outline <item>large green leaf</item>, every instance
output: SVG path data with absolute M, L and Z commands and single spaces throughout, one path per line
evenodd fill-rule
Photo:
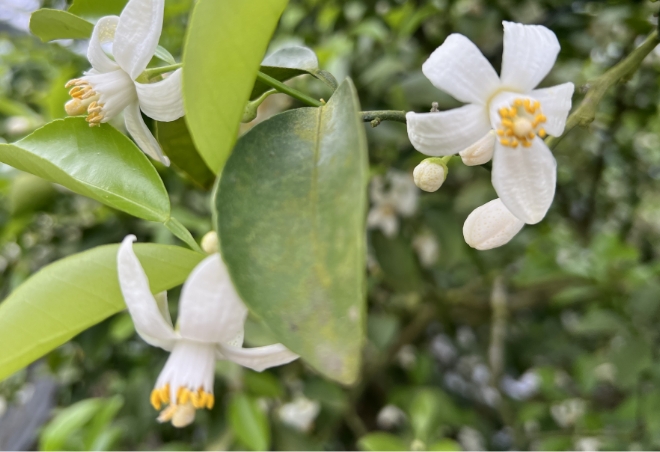
M 127 2 L 127 0 L 74 0 L 68 10 L 71 13 L 79 16 L 96 18 L 109 15 L 119 15 Z
M 157 138 L 165 153 L 170 159 L 174 167 L 182 171 L 193 181 L 203 188 L 209 188 L 213 183 L 215 179 L 215 175 L 210 171 L 199 154 L 195 146 L 187 126 L 183 117 L 171 122 L 155 122 Z
M 260 71 L 280 81 L 285 81 L 296 76 L 307 74 L 315 77 L 322 81 L 332 88 L 333 90 L 337 88 L 337 83 L 334 77 L 328 72 L 320 69 L 317 56 L 312 50 L 306 47 L 297 46 L 283 48 L 275 52 L 266 58 L 261 64 Z M 271 88 L 257 79 L 249 99 L 255 99 Z
M 363 339 L 365 240 L 364 221 L 366 204 L 367 152 L 363 126 L 358 117 L 359 106 L 352 82 L 345 81 L 325 107 L 305 108 L 284 112 L 258 125 L 242 137 L 223 172 L 216 199 L 218 226 L 223 256 L 239 292 L 250 309 L 266 323 L 279 340 L 325 375 L 344 383 L 351 383 L 357 378 Z
M 187 122 L 198 151 L 211 170 L 217 174 L 222 168 L 233 148 L 245 107 L 251 93 L 261 61 L 280 16 L 288 0 L 199 0 L 195 6 L 188 28 L 183 60 L 183 88 Z
M 30 31 L 44 42 L 46 42 L 57 39 L 84 39 L 90 37 L 94 26 L 89 22 L 69 12 L 65 11 L 49 9 L 41 9 L 36 11 L 31 15 L 30 22 Z
M 159 175 L 147 158 L 132 141 L 111 126 L 103 123 L 100 127 L 90 128 L 83 118 L 69 118 L 51 122 L 16 143 L 10 144 L 0 144 L 0 161 L 21 170 L 62 185 L 73 191 L 140 218 L 153 221 L 166 222 L 170 216 L 170 206 L 168 194 Z
M 118 245 L 107 245 L 74 255 L 56 262 L 42 269 L 17 288 L 11 295 L 0 304 L 0 342 L 2 349 L 0 356 L 0 381 L 4 378 L 72 338 L 80 332 L 125 308 L 117 279 L 116 260 Z M 180 285 L 197 263 L 203 259 L 204 255 L 180 247 L 151 244 L 137 244 L 134 248 L 149 278 L 151 289 L 155 293 Z

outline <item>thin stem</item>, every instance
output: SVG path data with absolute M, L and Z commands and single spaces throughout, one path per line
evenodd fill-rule
M 382 110 L 379 111 L 369 111 L 361 112 L 361 116 L 364 122 L 371 122 L 372 127 L 376 127 L 383 121 L 394 121 L 404 123 L 406 123 L 406 111 Z
M 554 148 L 560 140 L 564 136 L 578 125 L 584 127 L 588 126 L 595 118 L 598 105 L 602 99 L 607 90 L 617 83 L 627 80 L 639 67 L 644 59 L 659 43 L 658 33 L 655 29 L 640 46 L 635 49 L 623 60 L 617 64 L 593 81 L 587 84 L 588 91 L 585 97 L 577 109 L 568 117 L 564 131 L 561 137 L 550 137 L 546 139 L 546 143 L 550 148 Z
M 257 72 L 257 80 L 258 80 L 282 93 L 286 94 L 302 102 L 314 107 L 320 107 L 324 105 L 323 103 L 297 90 L 290 87 L 270 76 L 261 72 Z
M 182 67 L 183 65 L 181 62 L 176 64 L 148 69 L 147 69 L 139 76 L 147 78 L 145 79 L 150 79 L 156 76 L 166 73 L 174 71 Z

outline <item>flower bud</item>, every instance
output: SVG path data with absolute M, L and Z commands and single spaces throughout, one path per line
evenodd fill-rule
M 210 255 L 211 254 L 217 253 L 219 249 L 219 245 L 217 233 L 215 231 L 211 231 L 203 236 L 201 243 L 201 247 L 203 251 Z
M 507 209 L 499 198 L 491 201 L 473 211 L 466 220 L 463 229 L 463 233 L 466 243 L 473 248 L 480 250 L 486 250 L 498 247 L 507 243 L 521 230 L 525 223 L 517 218 Z
M 417 165 L 413 172 L 414 181 L 416 186 L 425 191 L 430 192 L 435 192 L 441 187 L 445 180 L 448 173 L 448 169 L 442 158 L 427 158 Z
M 491 160 L 493 155 L 496 138 L 496 132 L 492 130 L 475 143 L 459 153 L 465 165 L 470 166 L 474 166 L 484 164 Z

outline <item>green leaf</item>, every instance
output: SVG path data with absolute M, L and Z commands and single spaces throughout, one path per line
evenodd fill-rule
M 85 39 L 90 37 L 93 29 L 93 24 L 69 12 L 65 11 L 49 9 L 40 9 L 32 13 L 30 20 L 30 31 L 44 42 L 60 39 Z
M 422 280 L 419 267 L 412 247 L 409 240 L 407 241 L 400 237 L 388 238 L 378 230 L 371 233 L 371 239 L 375 254 L 379 264 L 383 271 L 386 283 L 393 289 L 398 292 L 405 293 L 413 292 L 419 289 L 422 284 Z
M 408 446 L 403 441 L 403 440 L 391 434 L 387 433 L 378 432 L 376 433 L 371 433 L 364 436 L 358 441 L 358 446 L 360 450 L 367 451 L 405 451 L 409 450 Z
M 87 196 L 109 206 L 146 220 L 166 222 L 170 215 L 170 206 L 168 194 L 159 175 L 142 151 L 129 139 L 111 126 L 103 123 L 100 127 L 90 128 L 83 118 L 68 118 L 51 122 L 16 143 L 10 144 L 0 144 L 0 161 L 21 170 L 62 185 L 81 195 Z
M 249 308 L 266 323 L 279 340 L 326 376 L 347 384 L 354 382 L 358 374 L 364 334 L 364 287 L 365 243 L 364 222 L 366 206 L 367 152 L 363 126 L 358 117 L 359 106 L 351 80 L 344 82 L 325 107 L 290 110 L 256 126 L 239 141 L 223 172 L 216 197 L 218 228 L 222 253 L 238 291 Z
M 215 175 L 221 170 L 230 154 L 236 139 L 246 103 L 249 99 L 261 61 L 280 16 L 288 0 L 198 0 L 190 20 L 183 58 L 183 88 L 187 122 L 198 151 Z
M 266 414 L 259 407 L 256 400 L 242 393 L 238 393 L 233 396 L 228 406 L 228 415 L 229 423 L 234 433 L 240 442 L 251 450 L 260 451 L 268 450 L 270 442 L 270 428 Z
M 318 58 L 312 50 L 306 47 L 297 46 L 280 49 L 269 56 L 262 62 L 260 71 L 274 78 L 279 81 L 285 81 L 299 75 L 308 74 L 317 78 L 331 87 L 333 91 L 337 88 L 337 82 L 334 77 L 330 73 L 319 68 Z M 256 81 L 251 94 L 250 99 L 255 99 L 265 92 L 271 87 L 259 81 Z
M 59 412 L 47 425 L 41 434 L 39 444 L 39 450 L 46 451 L 50 451 L 65 450 L 65 446 L 67 441 L 76 431 L 80 429 L 91 420 L 94 415 L 102 408 L 103 400 L 99 398 L 92 398 L 83 400 L 72 405 Z
M 154 56 L 163 61 L 166 62 L 171 65 L 175 64 L 176 62 L 174 58 L 168 50 L 163 47 L 159 45 L 156 49 Z
M 459 452 L 463 450 L 460 444 L 454 440 L 447 438 L 438 441 L 432 444 L 428 449 L 430 451 L 440 451 Z
M 193 250 L 198 252 L 203 253 L 203 251 L 197 243 L 192 235 L 189 230 L 175 218 L 171 217 L 169 220 L 164 223 L 165 227 L 174 235 L 185 243 Z
M 122 11 L 128 0 L 74 0 L 68 10 L 70 13 L 85 17 L 96 18 L 109 15 L 119 15 Z
M 82 331 L 125 308 L 117 279 L 116 260 L 118 245 L 106 245 L 68 257 L 45 267 L 26 281 L 0 304 L 0 342 L 3 346 L 3 352 L 0 356 L 0 380 L 71 339 Z M 170 289 L 182 283 L 194 267 L 203 259 L 204 255 L 180 247 L 151 244 L 137 244 L 134 248 L 148 276 L 153 293 Z
M 190 179 L 203 188 L 209 188 L 213 183 L 215 179 L 215 175 L 210 171 L 196 149 L 184 118 L 183 117 L 171 122 L 159 122 L 155 121 L 157 138 L 165 154 L 170 158 L 172 165 L 186 174 Z

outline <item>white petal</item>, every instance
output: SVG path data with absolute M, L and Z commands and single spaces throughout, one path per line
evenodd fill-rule
M 125 124 L 128 131 L 142 151 L 154 159 L 158 160 L 166 166 L 170 165 L 169 158 L 164 155 L 160 146 L 142 119 L 138 103 L 136 100 L 124 110 Z
M 120 287 L 137 332 L 145 341 L 151 345 L 170 350 L 175 342 L 175 334 L 170 324 L 163 318 L 156 300 L 150 290 L 147 277 L 141 265 L 132 248 L 132 244 L 136 239 L 134 235 L 129 235 L 123 241 L 119 248 L 117 256 L 118 276 Z
M 463 232 L 466 243 L 470 246 L 479 250 L 487 250 L 501 246 L 509 242 L 524 226 L 524 222 L 515 217 L 504 205 L 499 198 L 475 209 L 466 220 L 463 228 Z
M 260 372 L 268 368 L 286 364 L 300 357 L 281 344 L 276 344 L 262 347 L 250 348 L 239 348 L 224 344 L 218 345 L 218 358 L 232 361 L 240 365 L 254 370 Z
M 444 156 L 456 154 L 481 139 L 491 128 L 488 118 L 488 111 L 482 106 L 473 104 L 442 112 L 420 113 L 408 112 L 406 115 L 408 136 L 412 144 L 419 152 L 431 156 Z
M 103 49 L 103 45 L 113 42 L 119 18 L 118 16 L 108 16 L 100 18 L 94 27 L 92 35 L 88 46 L 87 57 L 93 68 L 100 73 L 110 72 L 119 69 L 119 65 L 106 54 Z
M 555 34 L 546 27 L 537 25 L 525 25 L 504 21 L 504 46 L 501 76 L 502 86 L 520 92 L 528 92 L 537 86 L 551 70 L 555 62 L 560 49 L 559 43 Z
M 233 285 L 226 267 L 219 254 L 214 254 L 203 260 L 192 272 L 183 287 L 180 304 L 179 325 L 181 336 L 188 339 L 206 342 L 225 343 L 235 338 L 243 329 L 247 313 L 247 309 L 237 293 Z
M 183 97 L 182 90 L 182 69 L 178 69 L 166 78 L 158 82 L 147 84 L 135 83 L 136 88 L 141 110 L 148 116 L 156 120 L 168 122 L 173 121 L 184 115 Z
M 170 395 L 170 401 L 177 400 L 177 393 L 180 387 L 195 392 L 201 388 L 205 393 L 213 394 L 214 373 L 216 358 L 216 348 L 214 344 L 210 344 L 178 340 L 175 345 L 166 363 L 157 380 L 154 388 L 159 389 L 169 385 Z
M 156 50 L 162 29 L 164 6 L 164 0 L 130 0 L 122 11 L 116 33 L 113 48 L 113 53 L 116 61 L 134 80 L 144 71 Z
M 551 152 L 542 140 L 536 136 L 531 143 L 531 147 L 527 148 L 520 146 L 516 148 L 502 146 L 500 143 L 496 143 L 492 171 L 492 183 L 497 193 L 504 204 L 516 217 L 528 224 L 536 224 L 543 219 L 553 200 L 556 186 L 556 162 Z
M 492 159 L 496 140 L 496 134 L 494 130 L 490 130 L 487 134 L 483 136 L 480 140 L 468 147 L 459 153 L 464 164 L 468 166 L 473 166 L 485 164 Z
M 547 88 L 535 90 L 530 93 L 532 97 L 541 102 L 541 107 L 543 112 L 547 118 L 547 122 L 544 125 L 546 132 L 553 136 L 559 136 L 563 133 L 568 115 L 572 105 L 572 98 L 574 91 L 574 84 L 569 82 L 562 84 Z
M 474 44 L 465 36 L 458 34 L 451 34 L 443 44 L 434 51 L 422 67 L 423 72 L 433 85 L 449 94 L 459 101 L 467 103 L 475 103 L 484 105 L 495 91 L 500 87 L 500 81 L 496 72 L 488 61 Z

